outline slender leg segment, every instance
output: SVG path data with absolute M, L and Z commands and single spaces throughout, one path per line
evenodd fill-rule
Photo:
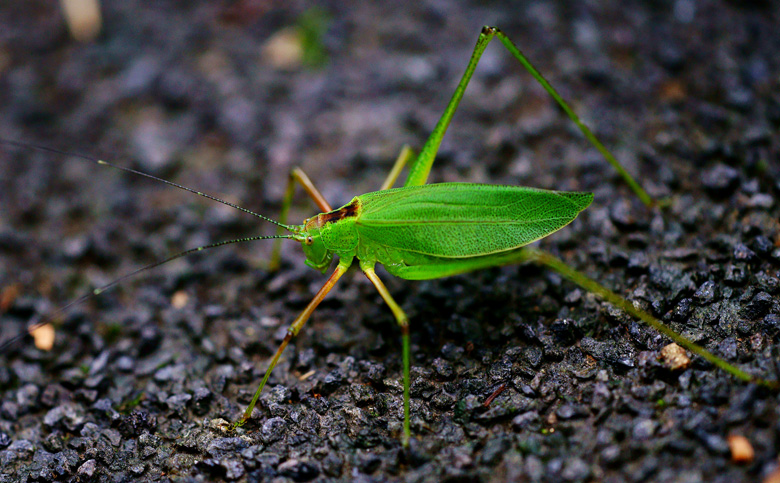
M 415 154 L 412 148 L 408 145 L 404 145 L 395 162 L 389 174 L 380 188 L 380 191 L 392 188 L 399 176 L 403 168 L 415 158 Z
M 290 173 L 285 195 L 285 203 L 289 199 L 291 201 L 294 188 L 294 183 L 298 182 L 317 205 L 322 212 L 328 212 L 334 210 L 331 206 L 306 174 L 301 168 L 295 167 Z M 283 216 L 286 216 L 290 205 L 288 203 L 285 210 Z
M 402 335 L 403 379 L 404 393 L 403 397 L 404 411 L 404 417 L 402 443 L 404 446 L 408 446 L 411 432 L 410 431 L 410 347 L 409 324 L 408 316 L 405 313 L 392 297 L 388 290 L 379 277 L 375 273 L 373 265 L 365 264 L 361 262 L 361 269 L 376 288 L 393 313 L 401 329 Z
M 681 346 L 741 380 L 765 386 L 775 390 L 780 389 L 780 381 L 769 381 L 755 377 L 747 373 L 672 330 L 659 320 L 643 310 L 635 306 L 628 300 L 612 291 L 578 271 L 572 268 L 556 257 L 544 251 L 533 248 L 524 248 L 518 254 L 518 262 L 530 261 L 545 266 L 592 293 L 621 309 L 633 317 L 640 320 Z
M 415 186 L 425 184 L 445 133 L 456 110 L 481 56 L 494 34 L 485 34 L 487 29 L 483 28 L 465 71 L 451 99 L 418 156 L 416 161 L 410 169 L 404 186 Z
M 656 203 L 622 166 L 573 111 L 569 105 L 546 80 L 524 55 L 503 32 L 494 27 L 483 27 L 465 72 L 457 86 L 454 94 L 410 171 L 404 186 L 422 185 L 426 183 L 429 173 L 443 137 L 455 112 L 483 52 L 493 37 L 497 37 L 507 49 L 529 72 L 558 104 L 578 127 L 583 134 L 614 168 L 646 206 L 651 206 Z
M 768 381 L 751 375 L 708 351 L 694 342 L 675 332 L 649 313 L 633 305 L 630 301 L 610 290 L 584 274 L 570 267 L 558 258 L 545 251 L 529 247 L 474 259 L 453 260 L 439 265 L 431 270 L 420 270 L 410 266 L 392 273 L 404 279 L 417 280 L 444 277 L 490 267 L 530 262 L 544 266 L 558 273 L 567 279 L 617 307 L 656 330 L 674 342 L 741 380 L 765 386 L 774 389 L 780 388 L 780 381 Z
M 294 321 L 289 328 L 286 335 L 274 356 L 252 400 L 241 418 L 234 426 L 241 426 L 249 419 L 263 389 L 271 373 L 277 364 L 282 353 L 292 338 L 296 336 L 308 320 L 315 309 L 334 286 L 338 280 L 347 270 L 353 261 L 342 259 L 333 273 L 307 306 L 303 311 Z
M 316 204 L 322 212 L 328 212 L 333 210 L 331 206 L 302 169 L 296 167 L 290 172 L 287 183 L 283 200 L 279 219 L 281 224 L 287 224 L 289 209 L 292 203 L 295 190 L 295 182 L 299 183 Z M 274 242 L 268 267 L 270 271 L 275 271 L 279 268 L 281 252 L 281 239 Z M 282 234 L 285 229 L 278 227 L 276 234 L 277 236 Z

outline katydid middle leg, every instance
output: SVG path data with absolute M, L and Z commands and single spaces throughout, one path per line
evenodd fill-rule
M 403 446 L 408 446 L 411 434 L 410 427 L 410 347 L 409 320 L 406 314 L 393 298 L 382 281 L 375 272 L 373 263 L 361 262 L 360 263 L 361 269 L 367 277 L 372 283 L 393 313 L 402 332 L 403 383 L 404 392 L 403 397 L 403 408 L 404 418 L 402 442 Z

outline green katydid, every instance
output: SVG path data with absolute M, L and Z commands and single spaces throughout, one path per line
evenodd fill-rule
M 379 191 L 359 195 L 334 211 L 302 170 L 294 169 L 290 176 L 278 222 L 217 198 L 149 175 L 101 161 L 96 162 L 148 177 L 228 205 L 278 225 L 279 231 L 275 236 L 259 236 L 226 241 L 184 251 L 135 271 L 100 288 L 63 308 L 98 294 L 134 274 L 191 253 L 228 244 L 261 239 L 277 239 L 271 258 L 271 266 L 278 266 L 281 238 L 301 242 L 307 265 L 324 273 L 331 266 L 334 255 L 339 259 L 337 267 L 301 314 L 291 324 L 283 341 L 274 355 L 252 400 L 235 426 L 239 426 L 248 420 L 271 373 L 291 339 L 298 334 L 318 305 L 357 258 L 360 267 L 388 305 L 401 328 L 402 338 L 404 416 L 402 442 L 407 446 L 411 434 L 409 413 L 410 350 L 408 317 L 392 297 L 373 269 L 381 263 L 391 275 L 412 280 L 439 278 L 488 267 L 527 262 L 544 265 L 651 326 L 685 348 L 741 379 L 775 387 L 777 383 L 757 379 L 705 350 L 666 327 L 660 321 L 546 252 L 524 246 L 564 227 L 592 202 L 591 193 L 549 191 L 530 188 L 462 183 L 426 184 L 441 141 L 481 56 L 492 38 L 497 37 L 516 59 L 521 62 L 577 125 L 586 137 L 618 171 L 641 200 L 649 206 L 653 201 L 579 119 L 568 105 L 508 38 L 496 28 L 484 27 L 465 72 L 435 129 L 417 156 L 405 147 Z M 287 225 L 287 213 L 292 202 L 296 183 L 301 184 L 323 212 L 297 225 Z M 410 170 L 402 188 L 392 188 L 407 164 Z

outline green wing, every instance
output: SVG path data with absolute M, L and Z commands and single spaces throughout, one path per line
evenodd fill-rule
M 356 221 L 360 239 L 393 249 L 446 258 L 464 258 L 485 255 L 515 249 L 551 234 L 569 223 L 593 201 L 592 193 L 549 191 L 525 187 L 488 185 L 464 183 L 444 183 L 400 188 L 360 195 L 361 209 Z

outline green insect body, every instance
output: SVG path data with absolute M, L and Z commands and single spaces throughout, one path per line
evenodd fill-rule
M 339 209 L 310 218 L 300 228 L 300 238 L 308 265 L 323 272 L 327 270 L 334 255 L 347 260 L 357 257 L 363 265 L 382 264 L 389 273 L 402 279 L 415 280 L 438 278 L 501 264 L 502 255 L 549 235 L 567 225 L 593 201 L 592 193 L 546 191 L 534 188 L 464 183 L 441 183 L 384 190 L 358 196 Z
M 488 267 L 527 261 L 528 256 L 522 247 L 556 231 L 573 221 L 594 199 L 591 193 L 550 191 L 532 188 L 464 183 L 425 184 L 428 170 L 414 169 L 425 161 L 423 151 L 412 166 L 404 187 L 377 191 L 358 196 L 339 209 L 328 211 L 308 219 L 300 226 L 284 225 L 287 209 L 283 209 L 281 228 L 293 233 L 284 237 L 299 241 L 302 245 L 307 265 L 325 273 L 336 255 L 340 258 L 337 268 L 307 307 L 292 323 L 285 338 L 271 361 L 260 385 L 237 426 L 248 420 L 271 373 L 289 342 L 297 335 L 317 306 L 357 258 L 361 269 L 375 287 L 391 310 L 402 331 L 404 398 L 404 424 L 402 441 L 407 445 L 410 435 L 409 409 L 410 361 L 409 319 L 373 270 L 377 263 L 383 264 L 389 273 L 403 279 L 416 280 L 440 278 Z M 285 204 L 290 200 L 294 184 L 298 181 L 322 206 L 329 206 L 303 172 L 295 169 L 289 180 Z M 394 168 L 383 186 L 391 186 L 400 172 Z M 405 164 L 412 157 L 404 155 L 405 149 L 396 162 L 396 166 Z

